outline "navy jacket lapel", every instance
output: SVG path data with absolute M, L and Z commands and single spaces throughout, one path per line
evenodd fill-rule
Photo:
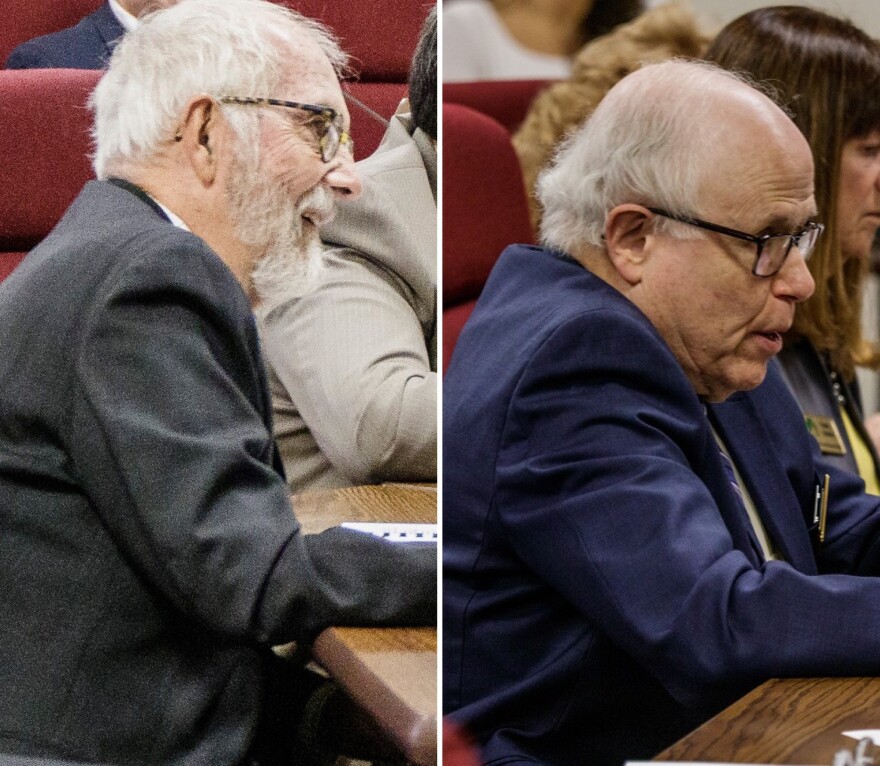
M 119 39 L 124 35 L 125 30 L 117 19 L 108 3 L 105 2 L 102 6 L 89 17 L 94 24 L 98 32 L 106 47 L 106 58 L 108 58 Z
M 708 406 L 710 419 L 730 451 L 771 539 L 786 560 L 797 569 L 808 574 L 817 574 L 814 555 L 800 503 L 790 483 L 785 480 L 786 472 L 772 447 L 773 442 L 747 395 L 737 393 L 724 403 Z

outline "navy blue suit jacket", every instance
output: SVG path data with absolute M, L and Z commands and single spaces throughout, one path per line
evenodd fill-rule
M 767 677 L 880 674 L 880 580 L 859 575 L 877 571 L 878 499 L 865 496 L 859 479 L 823 465 L 798 408 L 775 369 L 758 389 L 705 408 L 663 339 L 633 303 L 572 260 L 540 248 L 514 246 L 503 253 L 459 342 L 444 384 L 444 706 L 480 740 L 487 763 L 617 764 L 628 758 L 648 758 Z M 773 541 L 786 560 L 765 562 L 754 540 L 754 532 L 725 474 L 709 422 L 726 441 Z M 813 516 L 816 484 L 825 471 L 832 476 L 827 540 L 819 546 Z
M 115 44 L 124 33 L 124 29 L 111 10 L 109 4 L 105 2 L 100 8 L 71 27 L 32 39 L 16 47 L 7 58 L 5 69 L 59 68 L 90 69 L 104 69 Z

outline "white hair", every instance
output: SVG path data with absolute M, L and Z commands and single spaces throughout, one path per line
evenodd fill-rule
M 589 119 L 560 146 L 551 165 L 540 174 L 537 184 L 537 197 L 543 208 L 540 236 L 542 244 L 570 253 L 582 243 L 601 247 L 607 213 L 619 204 L 633 203 L 662 208 L 680 215 L 700 216 L 700 194 L 704 181 L 711 177 L 717 163 L 718 134 L 725 127 L 719 123 L 716 94 L 726 94 L 736 85 L 754 86 L 748 78 L 705 62 L 674 60 L 648 65 L 621 80 L 600 103 Z M 656 227 L 676 237 L 696 239 L 704 235 L 699 229 L 658 217 Z
M 274 96 L 280 86 L 290 79 L 290 68 L 296 64 L 290 53 L 305 38 L 318 45 L 341 77 L 349 60 L 332 34 L 323 24 L 267 0 L 181 0 L 177 5 L 143 17 L 137 29 L 125 35 L 114 50 L 108 70 L 89 99 L 95 114 L 93 136 L 95 144 L 94 169 L 98 178 L 106 178 L 116 168 L 147 161 L 158 149 L 161 142 L 172 138 L 177 122 L 190 99 L 199 95 Z M 253 137 L 256 115 L 243 115 L 244 110 L 229 110 L 228 116 L 240 138 Z

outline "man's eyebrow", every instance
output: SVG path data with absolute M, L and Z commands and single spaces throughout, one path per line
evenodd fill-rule
M 806 217 L 799 216 L 796 218 L 789 216 L 777 216 L 771 219 L 757 234 L 759 236 L 766 234 L 784 234 L 791 233 L 802 227 L 808 222 L 815 219 L 817 213 L 814 207 L 812 212 L 806 215 Z

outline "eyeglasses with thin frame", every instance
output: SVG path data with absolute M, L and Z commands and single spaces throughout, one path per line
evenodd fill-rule
M 694 217 L 673 214 L 659 208 L 647 207 L 652 213 L 682 223 L 694 226 L 753 243 L 756 247 L 757 253 L 752 271 L 753 275 L 760 277 L 772 277 L 779 272 L 793 246 L 797 246 L 802 257 L 806 260 L 810 257 L 820 234 L 824 229 L 824 224 L 809 221 L 796 232 L 787 234 L 776 234 L 754 235 L 727 227 L 711 223 Z
M 328 164 L 335 157 L 340 146 L 345 145 L 353 155 L 354 149 L 353 140 L 349 133 L 341 129 L 339 123 L 340 117 L 336 109 L 326 106 L 261 97 L 221 96 L 218 100 L 225 104 L 273 106 L 304 111 L 308 112 L 320 118 L 318 137 L 322 161 Z

